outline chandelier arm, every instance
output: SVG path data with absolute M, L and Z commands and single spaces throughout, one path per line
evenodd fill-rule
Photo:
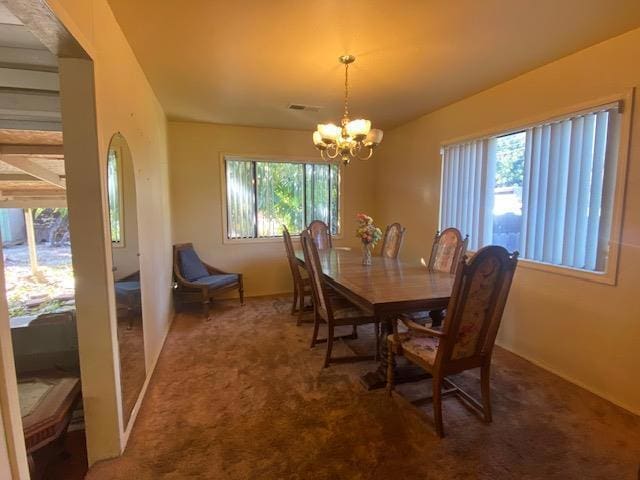
M 365 156 L 364 157 L 359 155 L 356 157 L 359 158 L 361 160 L 367 160 L 371 158 L 373 154 L 373 148 L 371 147 L 367 147 L 360 149 L 360 151 L 358 152 L 366 151 L 365 148 L 368 149 L 368 154 Z
M 338 149 L 336 144 L 332 144 L 325 150 L 326 152 L 327 157 L 330 159 L 334 159 L 338 156 L 339 152 L 339 149 Z M 331 153 L 331 150 L 334 150 L 334 153 Z

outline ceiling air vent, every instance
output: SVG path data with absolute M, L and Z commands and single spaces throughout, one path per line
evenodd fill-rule
M 317 112 L 323 107 L 298 104 L 289 104 L 287 109 L 306 111 Z

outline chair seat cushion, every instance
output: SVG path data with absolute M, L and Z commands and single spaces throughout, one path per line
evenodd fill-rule
M 415 356 L 422 359 L 429 364 L 434 365 L 436 355 L 440 339 L 408 331 L 399 333 L 400 344 L 403 350 L 410 353 Z M 395 339 L 393 334 L 388 336 L 389 343 L 396 344 Z
M 212 275 L 209 275 L 198 279 L 192 282 L 193 283 L 199 285 L 205 285 L 209 287 L 214 289 L 223 287 L 231 285 L 239 282 L 239 278 L 238 274 L 216 274 Z
M 120 281 L 115 283 L 115 287 L 116 293 L 123 294 L 133 294 L 140 293 L 141 288 L 139 281 Z
M 198 280 L 208 276 L 209 274 L 205 266 L 196 253 L 192 248 L 186 248 L 179 251 L 180 261 L 180 272 L 184 278 L 190 281 Z

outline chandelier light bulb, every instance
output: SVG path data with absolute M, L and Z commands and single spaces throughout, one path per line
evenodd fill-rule
M 349 136 L 354 138 L 356 141 L 360 141 L 364 139 L 367 135 L 371 129 L 371 121 L 364 119 L 359 119 L 350 121 L 346 125 L 346 131 Z
M 331 123 L 327 124 L 320 124 L 317 126 L 317 130 L 319 133 L 322 141 L 326 144 L 331 143 L 335 143 L 342 133 L 341 128 L 334 124 Z

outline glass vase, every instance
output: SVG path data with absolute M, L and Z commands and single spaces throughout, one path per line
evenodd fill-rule
M 363 243 L 362 245 L 363 255 L 362 264 L 367 266 L 372 264 L 372 245 L 369 243 Z

